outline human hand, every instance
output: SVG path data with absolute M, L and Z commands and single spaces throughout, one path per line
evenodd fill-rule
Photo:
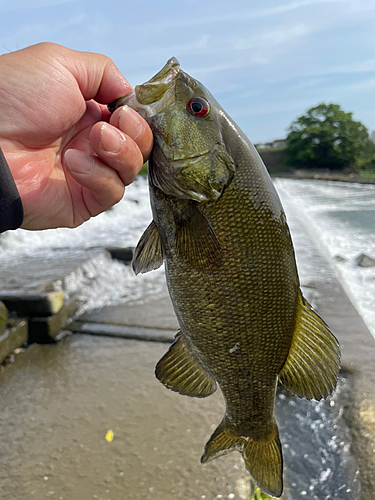
M 43 229 L 57 227 L 75 227 L 112 206 L 122 198 L 125 186 L 131 183 L 150 153 L 152 146 L 152 133 L 146 122 L 129 107 L 120 108 L 111 116 L 105 105 L 130 92 L 132 88 L 110 59 L 103 55 L 76 51 L 51 43 L 43 43 L 18 51 L 0 56 L 0 144 L 14 179 L 23 204 L 24 214 L 22 229 Z

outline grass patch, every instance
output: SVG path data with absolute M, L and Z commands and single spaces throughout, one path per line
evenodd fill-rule
M 144 163 L 139 173 L 138 174 L 138 175 L 143 176 L 147 176 L 148 174 L 148 162 L 147 162 L 145 163 Z
M 362 179 L 375 179 L 375 170 L 362 170 L 364 171 L 359 171 L 360 177 Z
M 257 487 L 252 495 L 251 494 L 250 500 L 276 500 L 276 499 L 263 492 L 258 488 Z

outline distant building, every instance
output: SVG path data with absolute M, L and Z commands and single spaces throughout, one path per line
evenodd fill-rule
M 375 144 L 375 132 L 374 130 L 371 134 L 371 139 Z
M 273 141 L 272 146 L 274 148 L 282 148 L 286 146 L 286 140 L 284 139 L 281 139 Z
M 277 149 L 286 147 L 286 140 L 284 139 L 279 139 L 271 142 L 254 144 L 257 149 L 268 149 L 275 148 Z

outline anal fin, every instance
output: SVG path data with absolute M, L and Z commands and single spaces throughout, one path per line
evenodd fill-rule
M 226 454 L 231 451 L 237 451 L 241 452 L 247 469 L 258 487 L 264 492 L 273 497 L 280 497 L 283 490 L 283 463 L 281 445 L 276 422 L 271 434 L 260 439 L 253 439 L 247 436 L 238 435 L 229 428 L 226 418 L 224 419 L 212 435 L 205 447 L 204 453 L 200 462 L 205 463 L 213 459 Z
M 156 367 L 155 374 L 159 381 L 163 383 L 167 388 L 175 392 L 192 397 L 204 398 L 212 394 L 216 389 L 216 383 L 204 370 L 199 362 L 189 351 L 181 332 L 178 332 L 173 343 L 165 355 L 161 358 Z
M 333 391 L 337 383 L 340 366 L 340 354 L 339 343 L 326 324 L 303 297 L 300 291 L 297 320 L 293 339 L 287 360 L 279 375 L 279 379 L 293 394 L 309 399 L 320 399 L 325 398 Z
M 140 239 L 135 250 L 133 258 L 132 265 L 135 274 L 144 273 L 157 269 L 163 264 L 163 256 L 160 236 L 154 221 L 153 220 L 146 229 Z

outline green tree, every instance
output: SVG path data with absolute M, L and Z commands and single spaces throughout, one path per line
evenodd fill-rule
M 295 120 L 288 129 L 288 135 L 286 140 L 287 146 L 286 150 L 288 163 L 297 168 L 323 168 L 340 169 L 346 167 L 360 168 L 375 161 L 375 145 L 370 139 L 368 130 L 361 122 L 353 120 L 353 113 L 343 111 L 338 104 L 327 104 L 323 103 L 310 109 L 306 113 Z

